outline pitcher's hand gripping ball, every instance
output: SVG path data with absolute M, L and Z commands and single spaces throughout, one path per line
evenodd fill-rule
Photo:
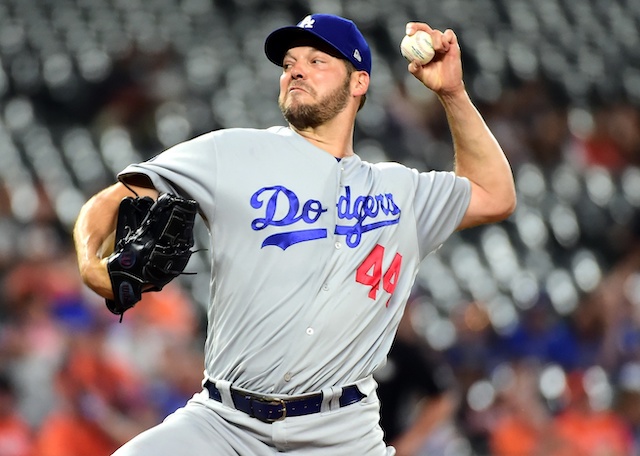
M 194 201 L 164 192 L 155 202 L 149 197 L 127 197 L 120 202 L 116 231 L 115 250 L 106 261 L 115 299 L 106 301 L 107 308 L 113 313 L 121 316 L 141 299 L 141 293 L 149 291 L 159 291 L 172 280 L 183 272 L 191 256 L 194 243 L 194 223 L 199 205 Z
M 422 65 L 429 63 L 434 57 L 435 53 L 430 35 L 426 32 L 422 30 L 418 30 L 412 35 L 405 35 L 400 46 L 401 54 L 410 62 L 417 61 Z

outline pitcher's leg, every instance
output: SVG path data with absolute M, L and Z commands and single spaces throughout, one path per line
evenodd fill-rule
M 240 454 L 264 455 L 270 453 L 265 445 L 254 438 L 248 433 L 239 433 L 238 429 L 228 423 L 212 410 L 198 403 L 189 402 L 186 406 L 169 415 L 162 423 L 138 435 L 115 452 L 112 456 L 209 456 L 213 454 L 220 456 L 236 456 Z

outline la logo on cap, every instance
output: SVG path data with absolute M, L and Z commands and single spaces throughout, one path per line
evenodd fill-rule
M 313 28 L 315 21 L 316 20 L 312 19 L 311 15 L 307 15 L 298 25 L 298 27 L 305 28 Z

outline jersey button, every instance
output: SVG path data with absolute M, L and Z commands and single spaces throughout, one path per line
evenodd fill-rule
M 311 327 L 310 327 L 306 329 L 306 333 L 309 335 L 313 335 L 314 331 L 315 330 Z
M 329 290 L 329 288 L 328 284 L 325 283 L 324 285 L 323 283 L 322 290 L 327 291 Z
M 340 248 L 341 250 L 342 244 L 339 242 L 335 242 L 335 245 L 334 243 L 335 248 L 339 250 Z
M 292 378 L 292 376 L 291 372 L 287 372 L 284 376 L 284 380 L 287 382 L 289 382 Z

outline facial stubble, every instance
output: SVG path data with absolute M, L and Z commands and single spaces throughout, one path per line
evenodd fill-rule
M 285 119 L 289 123 L 298 130 L 303 130 L 309 128 L 315 128 L 331 120 L 346 108 L 351 95 L 350 90 L 350 78 L 347 76 L 341 86 L 315 103 L 310 104 L 306 104 L 294 101 L 285 107 L 285 96 L 279 97 L 279 106 Z

